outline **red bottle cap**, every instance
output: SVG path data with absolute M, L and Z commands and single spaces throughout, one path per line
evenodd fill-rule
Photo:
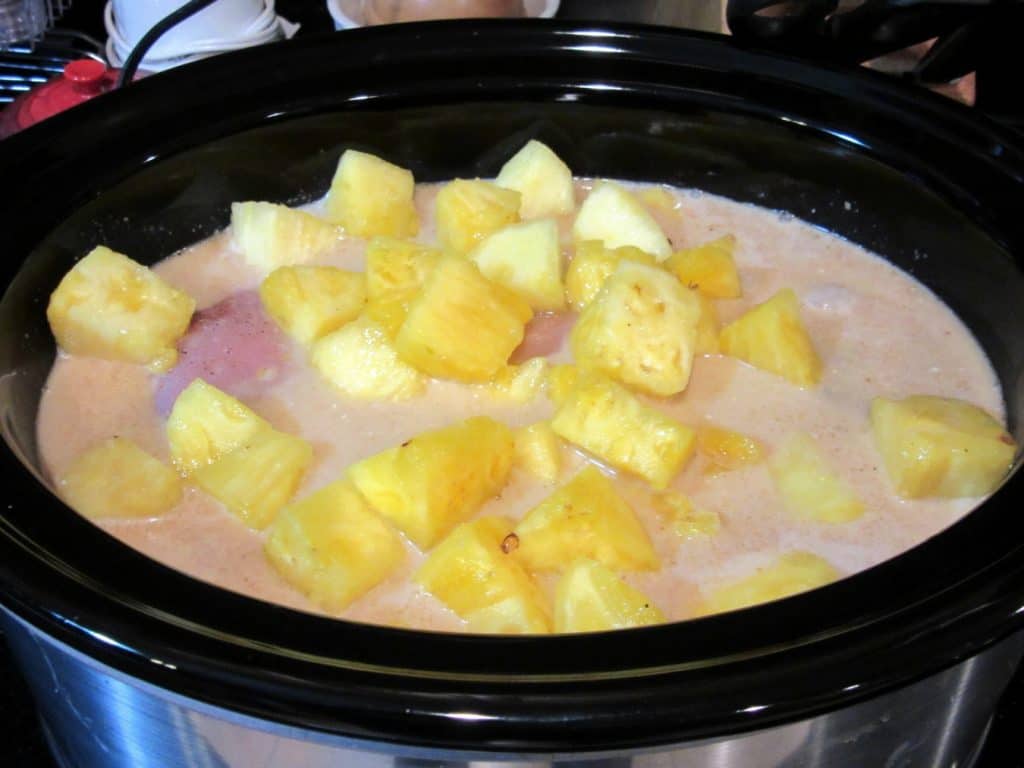
M 118 71 L 108 69 L 103 63 L 92 59 L 81 59 L 67 63 L 61 75 L 17 98 L 5 109 L 0 119 L 0 137 L 5 137 L 109 90 L 115 85 Z

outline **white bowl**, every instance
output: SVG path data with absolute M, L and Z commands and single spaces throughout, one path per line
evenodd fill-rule
M 359 15 L 362 5 L 362 0 L 327 0 L 326 5 L 337 30 L 356 28 L 363 26 Z M 560 6 L 560 0 L 523 0 L 527 17 L 538 18 L 550 18 L 554 16 Z

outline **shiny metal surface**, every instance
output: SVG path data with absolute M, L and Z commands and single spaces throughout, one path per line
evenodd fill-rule
M 442 752 L 346 739 L 240 716 L 129 678 L 46 636 L 6 611 L 0 611 L 0 623 L 31 687 L 58 760 L 68 768 L 324 768 L 341 765 L 362 768 L 399 768 L 403 766 L 532 768 L 546 765 L 630 768 L 845 768 L 968 768 L 974 761 L 999 697 L 1024 653 L 1024 634 L 1014 635 L 966 662 L 907 687 L 845 709 L 792 724 L 709 742 L 679 744 L 637 753 L 532 755 Z

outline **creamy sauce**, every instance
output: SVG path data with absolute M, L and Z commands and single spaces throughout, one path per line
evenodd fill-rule
M 848 574 L 893 557 L 945 528 L 973 507 L 975 500 L 901 500 L 892 493 L 869 434 L 868 405 L 872 397 L 926 394 L 965 399 L 1003 418 L 1003 404 L 997 381 L 980 348 L 954 314 L 912 278 L 854 245 L 787 216 L 702 193 L 677 191 L 675 207 L 652 210 L 676 250 L 731 233 L 738 239 L 735 257 L 743 285 L 743 298 L 715 301 L 723 325 L 785 286 L 793 288 L 802 301 L 802 315 L 826 370 L 819 386 L 806 390 L 726 356 L 698 357 L 688 389 L 671 399 L 646 401 L 687 425 L 712 424 L 753 435 L 771 448 L 792 431 L 810 432 L 835 470 L 856 488 L 868 511 L 860 519 L 841 525 L 794 521 L 784 509 L 764 463 L 717 476 L 706 473 L 701 458 L 692 460 L 671 486 L 722 517 L 718 535 L 684 540 L 667 530 L 649 505 L 646 484 L 621 476 L 615 480 L 644 523 L 664 564 L 660 572 L 627 574 L 625 579 L 648 594 L 670 620 L 684 619 L 698 611 L 701 592 L 747 574 L 782 552 L 797 549 L 814 551 Z M 261 393 L 241 399 L 281 430 L 301 435 L 313 444 L 316 457 L 299 497 L 335 480 L 349 464 L 421 433 L 476 414 L 488 414 L 515 427 L 549 417 L 555 409 L 543 395 L 528 405 L 500 404 L 474 388 L 452 382 L 432 381 L 425 395 L 405 402 L 355 402 L 335 392 L 306 362 L 296 345 L 285 375 Z M 51 477 L 59 477 L 76 457 L 94 443 L 113 435 L 128 436 L 157 457 L 169 460 L 163 422 L 153 405 L 154 380 L 141 366 L 60 355 L 43 395 L 38 427 L 44 466 Z M 226 588 L 311 612 L 319 609 L 277 575 L 262 554 L 263 535 L 247 528 L 204 492 L 189 487 L 182 504 L 158 520 L 100 520 L 104 530 L 163 563 Z M 207 307 L 240 290 L 256 288 L 264 275 L 245 265 L 224 232 L 157 265 L 157 273 Z M 410 544 L 404 566 L 342 614 L 352 620 L 449 630 L 461 629 L 462 621 L 407 579 L 424 557 Z M 519 518 L 554 489 L 515 469 L 506 489 L 480 512 Z M 361 271 L 364 265 L 362 240 L 344 240 L 324 263 Z M 431 243 L 434 186 L 416 190 L 422 226 L 418 239 Z M 586 459 L 567 449 L 561 482 L 571 477 Z M 561 224 L 566 252 L 570 243 L 568 219 Z M 570 359 L 564 349 L 551 358 Z

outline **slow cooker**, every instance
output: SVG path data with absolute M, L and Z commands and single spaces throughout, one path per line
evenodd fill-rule
M 790 213 L 878 252 L 926 284 L 958 313 L 987 351 L 1003 387 L 1011 428 L 1019 440 L 1024 401 L 1024 216 L 1024 145 L 1010 133 L 949 102 L 871 73 L 819 66 L 752 49 L 729 39 L 652 28 L 543 22 L 466 21 L 384 27 L 286 42 L 230 54 L 147 79 L 53 118 L 0 144 L 0 166 L 10 194 L 1 214 L 6 258 L 0 266 L 0 415 L 5 496 L 0 512 L 0 613 L 7 638 L 33 689 L 54 752 L 65 766 L 578 765 L 787 766 L 970 766 L 976 755 L 997 699 L 1024 651 L 1024 481 L 1016 471 L 978 509 L 945 531 L 893 560 L 814 592 L 727 614 L 645 629 L 547 637 L 495 637 L 421 632 L 338 621 L 256 601 L 165 568 L 119 543 L 60 503 L 39 468 L 35 436 L 35 410 L 56 349 L 44 316 L 47 297 L 73 262 L 98 242 L 152 263 L 227 225 L 231 201 L 256 198 L 297 205 L 323 195 L 340 152 L 349 146 L 387 156 L 424 180 L 492 176 L 513 150 L 532 137 L 548 143 L 579 175 L 617 177 L 693 187 Z

